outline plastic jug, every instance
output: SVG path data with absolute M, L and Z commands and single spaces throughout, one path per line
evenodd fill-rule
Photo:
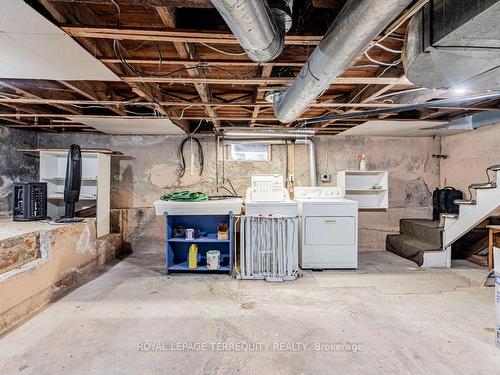
M 190 269 L 196 269 L 198 265 L 198 248 L 196 244 L 191 244 L 190 248 L 189 246 L 188 261 L 188 265 Z

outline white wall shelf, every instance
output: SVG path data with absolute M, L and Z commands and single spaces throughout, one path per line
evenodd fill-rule
M 79 201 L 76 205 L 76 211 L 92 208 L 95 205 L 96 217 L 97 236 L 99 237 L 109 233 L 110 223 L 110 164 L 111 157 L 109 153 L 93 152 L 88 152 L 82 149 L 82 179 L 80 196 Z M 56 218 L 63 216 L 65 206 L 63 196 L 65 181 L 67 154 L 67 150 L 39 150 L 40 154 L 40 180 L 47 183 L 48 205 L 47 209 L 49 217 Z
M 388 171 L 371 171 L 347 170 L 337 173 L 337 186 L 341 188 L 346 199 L 357 201 L 359 209 L 367 210 L 371 209 L 373 210 L 388 209 Z

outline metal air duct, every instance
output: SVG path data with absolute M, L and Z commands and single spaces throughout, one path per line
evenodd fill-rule
M 458 87 L 467 90 L 474 91 L 488 89 L 496 90 L 500 89 L 500 30 L 499 26 L 500 14 L 500 0 L 461 1 L 451 0 L 434 0 L 429 3 L 413 17 L 409 24 L 405 46 L 405 52 L 403 61 L 407 78 L 416 85 L 428 88 L 445 89 Z
M 274 108 L 276 116 L 282 123 L 290 123 L 306 110 L 309 104 L 325 90 L 327 89 L 333 80 L 344 72 L 357 56 L 366 49 L 376 36 L 380 34 L 413 0 L 407 0 L 349 0 L 345 5 L 291 86 L 287 91 L 276 98 Z
M 210 0 L 222 16 L 242 47 L 253 61 L 258 62 L 266 62 L 274 59 L 280 55 L 284 47 L 284 41 L 285 33 L 291 28 L 291 19 L 293 0 L 284 0 L 274 1 L 271 8 L 262 0 Z

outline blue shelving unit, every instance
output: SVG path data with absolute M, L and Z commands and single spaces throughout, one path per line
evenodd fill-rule
M 200 272 L 231 273 L 233 262 L 233 216 L 232 211 L 225 215 L 170 215 L 165 211 L 166 235 L 166 273 L 175 272 Z M 184 238 L 178 238 L 172 237 L 172 231 L 176 226 L 197 229 L 204 234 L 199 238 L 188 240 Z M 208 270 L 206 264 L 206 252 L 209 250 L 216 250 L 220 251 L 221 261 L 221 267 L 217 270 Z M 199 260 L 197 269 L 190 269 L 188 266 L 188 258 L 189 248 L 194 242 L 198 247 Z M 219 223 L 227 223 L 229 226 L 229 240 L 217 240 L 217 227 Z

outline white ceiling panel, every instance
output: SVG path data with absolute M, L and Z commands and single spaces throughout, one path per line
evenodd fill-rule
M 28 5 L 23 0 L 0 0 L 0 78 L 27 79 L 72 80 L 88 80 L 119 81 L 120 78 L 60 29 Z
M 152 134 L 175 135 L 181 135 L 186 133 L 170 120 L 165 118 L 145 118 L 141 117 L 133 118 L 117 118 L 102 116 L 104 117 L 71 117 L 72 121 L 90 126 L 104 133 L 122 135 L 145 135 Z
M 346 136 L 357 135 L 361 136 L 412 137 L 441 136 L 454 135 L 468 130 L 431 129 L 434 127 L 446 124 L 446 122 L 438 121 L 402 121 L 371 120 L 373 121 L 368 121 L 343 132 L 339 135 Z

